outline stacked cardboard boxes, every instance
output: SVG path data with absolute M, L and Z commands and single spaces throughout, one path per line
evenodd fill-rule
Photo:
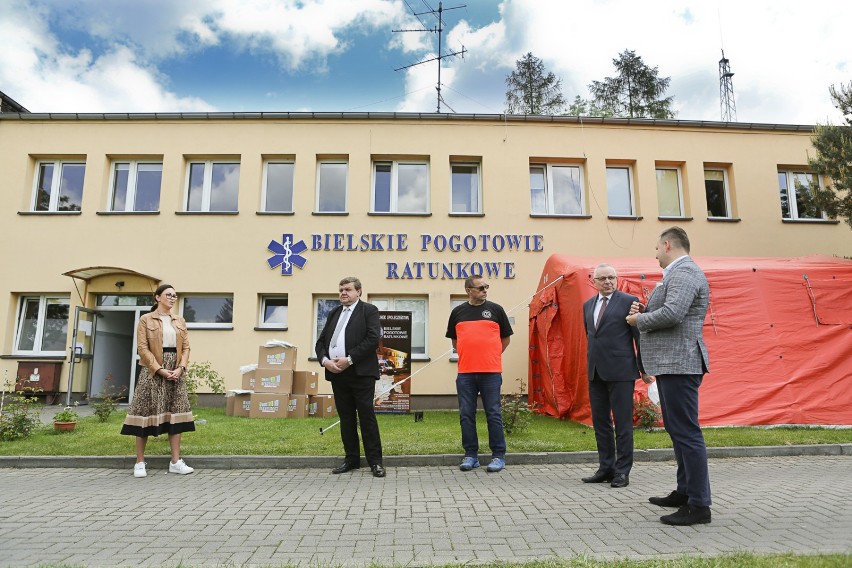
M 319 373 L 312 371 L 299 371 L 295 369 L 296 357 L 296 348 L 290 344 L 275 341 L 260 346 L 257 365 L 249 365 L 241 368 L 242 378 L 242 388 L 229 391 L 226 397 L 226 415 L 231 416 L 246 416 L 252 418 L 299 418 L 314 415 L 326 417 L 335 415 L 336 411 L 331 394 L 318 397 Z M 312 398 L 323 399 L 323 404 L 312 404 Z M 323 407 L 323 413 L 317 413 L 315 408 Z

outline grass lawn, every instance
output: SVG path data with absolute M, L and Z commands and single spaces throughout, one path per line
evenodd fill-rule
M 182 452 L 186 455 L 281 455 L 338 456 L 343 451 L 337 426 L 321 436 L 319 430 L 334 423 L 335 419 L 306 418 L 302 419 L 252 419 L 225 416 L 223 409 L 197 409 L 197 416 L 206 420 L 206 424 L 199 424 L 195 432 L 185 434 L 182 439 Z M 133 438 L 119 435 L 125 412 L 115 412 L 105 424 L 94 417 L 82 418 L 73 432 L 56 434 L 51 425 L 40 429 L 28 439 L 0 442 L 0 456 L 122 456 L 134 454 Z M 384 455 L 462 454 L 457 411 L 426 411 L 423 422 L 414 422 L 413 415 L 379 414 L 379 419 Z M 740 428 L 712 428 L 704 430 L 707 445 L 713 447 L 852 443 L 852 429 L 788 428 Z M 528 430 L 507 436 L 508 452 L 544 452 L 595 451 L 594 431 L 588 426 L 534 414 Z M 670 439 L 664 431 L 647 432 L 638 429 L 635 433 L 635 448 L 640 449 L 671 447 Z M 167 436 L 149 439 L 147 455 L 169 455 Z M 481 451 L 487 454 L 487 431 L 483 412 L 479 412 L 478 422 Z

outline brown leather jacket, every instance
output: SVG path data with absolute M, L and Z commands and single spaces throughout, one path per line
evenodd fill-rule
M 149 369 L 149 373 L 153 376 L 162 367 L 163 355 L 162 322 L 154 311 L 141 316 L 137 329 L 137 348 L 141 364 Z M 177 366 L 187 367 L 189 361 L 190 347 L 185 319 L 179 316 L 171 315 L 172 324 L 176 332 L 176 345 L 178 360 Z

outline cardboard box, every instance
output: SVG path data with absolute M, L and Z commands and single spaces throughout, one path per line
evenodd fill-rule
M 260 346 L 259 350 L 258 363 L 258 368 L 291 370 L 295 370 L 296 356 L 297 351 L 295 346 L 274 346 L 270 347 L 264 346 Z
M 293 370 L 260 368 L 260 367 L 255 370 L 242 374 L 242 389 L 259 392 L 289 393 L 293 391 Z
M 232 395 L 226 397 L 226 413 L 228 416 L 241 417 L 249 417 L 251 396 L 252 393 L 248 392 L 237 392 Z
M 288 396 L 287 407 L 287 418 L 303 418 L 309 416 L 308 412 L 309 408 L 309 399 L 308 395 L 300 394 L 292 394 Z
M 291 393 L 296 394 L 316 395 L 318 393 L 319 379 L 320 381 L 319 373 L 315 371 L 294 371 L 293 374 Z
M 337 416 L 334 395 L 313 395 L 309 397 L 309 414 L 312 416 L 326 418 Z
M 288 399 L 289 395 L 285 393 L 252 393 L 250 396 L 250 408 L 248 416 L 251 418 L 286 418 L 288 414 L 287 409 Z

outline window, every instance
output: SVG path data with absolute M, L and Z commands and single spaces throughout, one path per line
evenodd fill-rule
M 120 212 L 141 212 L 158 211 L 159 207 L 162 177 L 162 163 L 130 161 L 115 161 L 113 167 L 109 210 Z
M 288 329 L 288 297 L 285 295 L 276 295 L 274 296 L 261 296 L 260 309 L 260 318 L 259 327 L 263 328 L 280 329 Z
M 606 167 L 606 173 L 608 204 L 608 216 L 636 216 L 635 211 L 632 182 L 632 172 L 630 167 Z
M 815 205 L 810 189 L 812 187 L 820 188 L 820 180 L 818 175 L 811 172 L 799 171 L 779 171 L 778 175 L 782 215 L 783 219 L 825 219 L 825 214 Z
M 238 199 L 240 164 L 235 162 L 202 161 L 204 162 L 190 162 L 189 167 L 186 212 L 236 212 L 238 208 Z
M 293 212 L 294 174 L 294 162 L 276 162 L 270 161 L 265 163 L 263 189 L 263 211 L 270 212 Z
M 378 297 L 370 296 L 369 301 L 382 311 L 412 311 L 412 359 L 425 359 L 427 352 L 427 326 L 428 304 L 427 298 L 409 297 Z
M 661 217 L 680 217 L 684 216 L 681 177 L 680 169 L 676 168 L 657 168 L 656 173 L 658 197 L 658 215 Z
M 427 213 L 429 205 L 428 200 L 429 181 L 428 176 L 428 164 L 421 162 L 394 162 L 374 162 L 373 207 L 373 212 L 380 213 Z
M 457 296 L 453 295 L 450 300 L 451 301 L 450 310 L 451 311 L 461 304 L 468 302 L 469 298 L 466 296 Z M 454 362 L 458 362 L 458 353 L 456 349 L 452 347 L 452 352 L 449 357 L 449 361 Z
M 481 190 L 479 164 L 475 163 L 451 163 L 451 214 L 482 214 L 481 197 Z
M 81 211 L 83 186 L 85 170 L 85 163 L 81 162 L 49 161 L 40 161 L 37 165 L 37 172 L 36 187 L 34 193 L 33 211 L 57 212 Z
M 314 297 L 314 308 L 315 318 L 314 333 L 311 350 L 315 359 L 316 355 L 314 348 L 319 337 L 323 330 L 329 314 L 336 307 L 340 304 L 338 296 Z
M 581 168 L 577 166 L 549 165 L 530 165 L 530 174 L 531 214 L 536 215 L 583 215 L 585 211 L 583 185 Z
M 66 349 L 70 301 L 68 297 L 34 296 L 24 296 L 21 300 L 16 329 L 15 353 L 19 354 L 48 355 L 65 355 Z
M 704 169 L 704 180 L 707 205 L 707 217 L 726 218 L 731 216 L 727 178 L 727 171 L 723 169 Z
M 317 212 L 326 213 L 345 213 L 347 206 L 347 185 L 348 163 L 344 162 L 319 162 L 318 167 Z
M 233 327 L 233 295 L 223 295 L 219 296 L 211 295 L 182 295 L 182 315 L 186 321 L 188 328 L 224 328 L 229 329 Z

